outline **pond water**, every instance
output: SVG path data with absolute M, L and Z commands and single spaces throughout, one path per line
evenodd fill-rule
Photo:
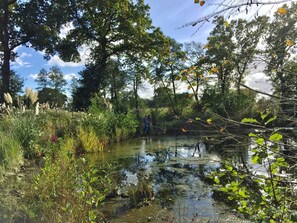
M 85 157 L 92 163 L 99 166 L 104 163 L 111 163 L 113 168 L 112 178 L 114 191 L 99 208 L 104 214 L 106 222 L 117 223 L 173 222 L 171 223 L 202 222 L 247 222 L 233 214 L 226 205 L 214 199 L 214 187 L 207 183 L 207 176 L 214 170 L 220 167 L 220 161 L 228 158 L 239 162 L 249 159 L 248 149 L 237 144 L 236 148 L 228 144 L 222 148 L 214 143 L 204 144 L 205 136 L 180 136 L 176 137 L 155 137 L 140 138 L 129 141 L 111 145 L 103 153 L 89 154 Z M 0 222 L 31 222 L 22 217 L 27 208 L 23 206 L 22 193 L 23 185 L 30 180 L 40 169 L 37 165 L 27 165 L 26 171 L 9 177 L 5 184 L 0 184 Z
M 246 160 L 248 155 L 247 150 L 237 149 L 239 150 L 227 149 L 218 151 L 215 147 L 204 144 L 203 139 L 196 136 L 192 137 L 181 136 L 177 137 L 145 138 L 136 139 L 132 141 L 112 145 L 104 153 L 88 155 L 88 157 L 94 164 L 105 162 L 110 163 L 114 166 L 115 170 L 114 180 L 116 184 L 116 196 L 107 200 L 101 208 L 109 222 L 221 222 L 245 222 L 232 214 L 225 206 L 214 200 L 213 195 L 214 188 L 205 181 L 207 175 L 216 169 L 220 167 L 220 161 L 226 157 L 234 159 L 242 159 L 242 154 Z M 147 197 L 149 198 L 133 208 L 131 206 L 131 187 L 136 188 L 144 184 L 153 192 Z

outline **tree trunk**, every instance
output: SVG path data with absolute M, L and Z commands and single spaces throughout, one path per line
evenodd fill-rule
M 3 63 L 1 68 L 2 78 L 2 82 L 3 86 L 2 93 L 6 93 L 9 92 L 10 72 L 10 63 L 11 51 L 9 47 L 9 39 L 8 26 L 9 18 L 8 13 L 9 15 L 8 5 L 8 1 L 6 0 L 4 0 L 2 4 L 3 4 L 3 10 L 4 12 L 2 20 L 1 29 L 1 42 L 3 49 L 3 55 L 4 53 L 3 59 Z

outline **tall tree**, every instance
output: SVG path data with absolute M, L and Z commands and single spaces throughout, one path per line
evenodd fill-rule
M 184 44 L 186 60 L 186 69 L 181 75 L 181 80 L 185 81 L 188 85 L 188 89 L 191 90 L 197 105 L 199 105 L 199 90 L 201 86 L 201 84 L 205 83 L 206 80 L 207 82 L 206 71 L 204 65 L 204 51 L 202 45 L 199 43 L 194 42 L 190 42 Z
M 254 61 L 255 55 L 259 50 L 257 50 L 257 45 L 259 44 L 260 38 L 264 35 L 268 25 L 268 17 L 264 16 L 263 17 L 259 17 L 249 23 L 245 20 L 241 19 L 231 21 L 231 25 L 230 25 L 232 29 L 234 34 L 233 38 L 235 43 L 235 47 L 233 56 L 234 68 L 235 68 L 234 77 L 235 85 L 237 89 L 237 94 L 240 94 L 240 87 L 242 83 L 244 78 L 248 71 L 252 62 Z
M 54 67 L 51 67 L 49 72 L 48 75 L 49 81 L 49 85 L 53 88 L 62 92 L 64 87 L 67 85 L 67 81 L 64 78 L 64 76 L 60 68 L 56 66 L 52 66 Z
M 215 21 L 216 26 L 211 32 L 208 38 L 208 43 L 205 47 L 207 48 L 206 54 L 207 60 L 211 67 L 210 70 L 213 73 L 217 75 L 219 85 L 221 90 L 221 95 L 223 99 L 228 90 L 230 86 L 231 77 L 233 76 L 234 65 L 233 61 L 234 57 L 235 44 L 232 39 L 233 35 L 233 32 L 230 26 L 226 22 L 223 17 L 218 17 Z
M 155 71 L 154 80 L 154 84 L 158 86 L 158 88 L 162 87 L 165 91 L 169 89 L 172 89 L 167 92 L 167 96 L 171 103 L 171 107 L 175 115 L 180 115 L 181 111 L 181 108 L 178 102 L 177 95 L 177 85 L 176 80 L 178 79 L 180 71 L 184 69 L 185 57 L 185 53 L 182 49 L 182 45 L 174 40 L 169 38 L 168 44 L 164 50 L 160 52 L 159 57 L 155 59 L 154 63 Z M 170 91 L 173 93 L 172 95 Z
M 50 54 L 54 53 L 54 45 L 56 44 L 59 37 L 58 35 L 62 26 L 68 20 L 67 13 L 61 13 L 61 11 L 66 11 L 68 5 L 67 1 L 62 0 L 58 3 L 54 1 L 43 1 L 32 0 L 28 1 L 6 0 L 2 0 L 0 3 L 0 49 L 2 52 L 3 61 L 1 65 L 3 93 L 9 92 L 10 72 L 10 61 L 15 58 L 14 49 L 19 46 L 24 45 L 31 46 L 38 50 L 46 49 L 45 53 Z
M 49 75 L 47 71 L 43 68 L 42 68 L 38 74 L 35 80 L 36 81 L 38 86 L 37 89 L 40 90 L 47 87 L 49 83 L 48 76 Z
M 281 107 L 284 112 L 287 113 L 287 111 L 291 109 L 292 101 L 289 104 L 288 101 L 291 97 L 296 96 L 297 92 L 292 95 L 291 86 L 290 87 L 291 82 L 294 82 L 294 76 L 293 74 L 295 70 L 294 59 L 292 56 L 296 51 L 297 47 L 296 45 L 297 41 L 297 16 L 296 12 L 297 8 L 297 3 L 293 2 L 289 8 L 286 4 L 275 13 L 273 21 L 270 23 L 267 37 L 266 38 L 266 42 L 267 44 L 265 52 L 266 58 L 267 63 L 266 72 L 269 75 L 275 89 L 275 93 L 281 98 Z
M 111 57 L 122 57 L 132 55 L 140 51 L 148 53 L 153 46 L 156 39 L 157 34 L 160 33 L 159 29 L 155 29 L 152 25 L 151 19 L 149 18 L 148 5 L 145 5 L 143 0 L 134 1 L 130 0 L 117 0 L 113 1 L 99 0 L 93 0 L 83 1 L 71 0 L 70 8 L 72 12 L 73 23 L 74 29 L 69 32 L 58 48 L 61 57 L 66 60 L 78 59 L 78 48 L 84 44 L 89 45 L 91 51 L 89 63 L 91 67 L 96 68 L 96 73 L 92 74 L 93 80 L 91 85 L 87 86 L 84 82 L 80 90 L 85 92 L 87 103 L 91 95 L 97 92 L 101 85 L 95 75 L 101 76 L 105 76 L 107 64 Z

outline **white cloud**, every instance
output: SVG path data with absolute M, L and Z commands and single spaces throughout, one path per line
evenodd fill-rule
M 78 79 L 78 75 L 73 73 L 69 74 L 65 74 L 64 76 L 64 79 L 68 81 L 68 80 L 72 80 L 73 78 Z
M 31 54 L 24 52 L 22 53 L 20 53 L 22 54 L 18 56 L 21 58 L 30 57 L 32 57 L 32 54 Z
M 86 45 L 82 45 L 84 46 L 78 48 L 79 56 L 80 54 L 81 61 L 77 62 L 66 62 L 64 61 L 57 55 L 52 56 L 48 62 L 48 65 L 51 66 L 57 65 L 63 67 L 75 67 L 84 66 L 88 60 L 90 56 L 90 47 Z M 38 53 L 43 55 L 46 53 L 43 51 L 42 51 Z
M 72 22 L 70 22 L 62 26 L 62 28 L 61 28 L 59 36 L 62 38 L 65 38 L 66 36 L 69 32 L 69 31 L 73 29 L 74 27 Z
M 256 90 L 258 90 L 262 92 L 272 94 L 273 92 L 273 87 L 270 81 L 269 82 L 269 77 L 262 72 L 257 72 L 259 73 L 254 73 L 250 75 L 245 78 L 246 81 L 246 85 Z
M 77 67 L 85 65 L 83 61 L 77 62 L 65 62 L 61 59 L 60 59 L 58 55 L 53 55 L 55 56 L 52 56 L 48 62 L 48 65 L 53 66 L 57 65 L 63 67 Z
M 12 67 L 16 68 L 25 67 L 31 67 L 32 65 L 28 62 L 22 61 L 24 60 L 20 57 L 18 57 L 15 59 L 16 60 L 11 63 Z
M 38 74 L 30 74 L 29 77 L 35 80 L 37 78 Z

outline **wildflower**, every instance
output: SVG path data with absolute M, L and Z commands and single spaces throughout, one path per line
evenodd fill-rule
M 58 137 L 56 135 L 52 135 L 50 138 L 50 141 L 54 143 L 56 143 L 58 141 Z

